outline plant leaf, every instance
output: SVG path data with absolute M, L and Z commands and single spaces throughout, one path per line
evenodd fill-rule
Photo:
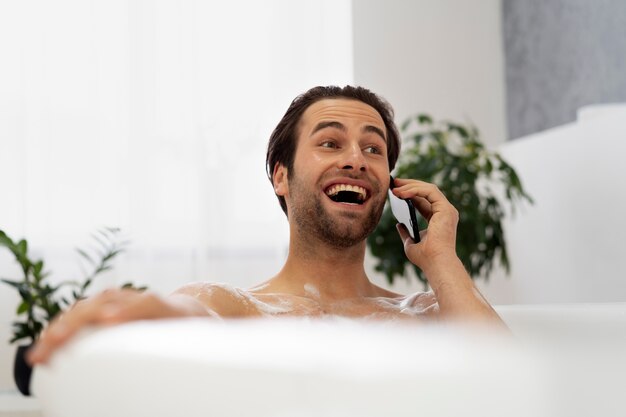
M 4 231 L 0 230 L 0 245 L 4 246 L 8 248 L 11 248 L 15 246 L 14 242 L 8 237 Z
M 401 124 L 400 129 L 401 131 L 405 131 L 410 125 L 412 121 L 412 119 L 410 118 L 408 118 Z
M 97 268 L 93 275 L 96 275 L 101 273 L 112 269 L 112 266 L 108 265 L 104 265 Z
M 15 281 L 2 278 L 0 281 L 1 281 L 5 283 L 18 289 L 21 288 L 24 284 L 24 282 L 20 281 Z
M 417 120 L 419 124 L 426 124 L 430 125 L 433 124 L 433 120 L 432 117 L 426 114 L 420 114 L 417 116 Z
M 27 256 L 28 248 L 28 244 L 26 240 L 25 239 L 21 239 L 16 246 L 19 252 L 22 256 L 26 258 Z
M 98 231 L 102 237 L 98 236 L 99 235 L 95 233 L 91 234 L 91 236 L 102 248 L 105 252 L 105 253 L 109 251 L 110 245 L 111 243 L 108 236 L 103 232 L 102 231 Z
M 95 266 L 97 264 L 91 257 L 90 255 L 83 250 L 78 248 L 76 248 L 77 253 L 83 258 L 88 261 L 91 265 Z
M 43 269 L 44 265 L 44 264 L 43 260 L 38 260 L 33 266 L 33 273 L 36 277 L 41 278 L 43 278 L 45 275 L 46 274 L 42 275 L 41 273 Z
M 24 313 L 29 309 L 30 303 L 25 302 L 27 301 L 22 301 L 18 307 L 16 311 L 16 314 L 19 315 Z

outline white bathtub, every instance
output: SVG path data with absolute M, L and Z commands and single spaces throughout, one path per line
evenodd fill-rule
M 609 305 L 505 306 L 497 308 L 517 336 L 514 341 L 481 328 L 355 322 L 350 320 L 245 320 L 220 322 L 199 319 L 136 323 L 88 332 L 54 357 L 50 366 L 36 368 L 32 387 L 47 417 L 158 416 L 370 416 L 625 416 L 626 408 L 622 392 L 626 390 L 626 303 Z

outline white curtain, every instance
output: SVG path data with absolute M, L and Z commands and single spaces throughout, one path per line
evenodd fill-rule
M 192 280 L 220 281 L 245 286 L 269 278 L 279 270 L 287 251 L 287 224 L 265 173 L 264 161 L 267 138 L 293 98 L 313 85 L 352 83 L 351 1 L 179 1 L 64 0 L 60 1 L 1 1 L 0 8 L 0 227 L 15 238 L 27 237 L 34 255 L 45 258 L 56 279 L 80 278 L 74 247 L 89 243 L 89 233 L 102 226 L 119 226 L 132 241 L 126 254 L 120 258 L 113 273 L 101 280 L 109 285 L 132 280 L 165 292 Z M 10 257 L 0 255 L 0 276 L 11 275 Z

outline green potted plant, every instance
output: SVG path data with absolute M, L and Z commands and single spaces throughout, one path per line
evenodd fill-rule
M 523 201 L 534 202 L 524 189 L 516 172 L 498 153 L 489 150 L 481 143 L 478 130 L 475 126 L 446 121 L 434 121 L 429 115 L 419 114 L 407 119 L 400 127 L 404 148 L 395 170 L 397 177 L 418 179 L 436 184 L 460 213 L 457 231 L 457 253 L 472 278 L 483 277 L 488 278 L 497 259 L 507 272 L 511 270 L 502 223 L 505 213 L 501 200 L 506 200 L 514 211 L 516 206 Z M 402 249 L 402 244 L 395 228 L 396 221 L 387 205 L 376 231 L 368 238 L 368 246 L 372 254 L 376 258 L 375 269 L 384 273 L 391 284 L 397 276 L 404 277 L 407 267 L 414 269 L 417 278 L 426 286 L 427 282 L 423 272 L 408 261 Z M 427 227 L 426 221 L 420 217 L 420 231 Z
M 9 343 L 28 342 L 18 346 L 14 371 L 15 380 L 19 390 L 25 395 L 29 395 L 30 368 L 24 359 L 24 355 L 30 346 L 35 342 L 46 325 L 56 316 L 73 303 L 85 297 L 87 290 L 98 275 L 112 268 L 112 262 L 118 255 L 124 251 L 127 242 L 120 240 L 119 235 L 120 230 L 116 228 L 105 228 L 92 235 L 96 247 L 88 250 L 77 249 L 78 254 L 89 266 L 82 281 L 66 281 L 53 285 L 46 278 L 50 275 L 45 270 L 44 260 L 35 260 L 28 256 L 28 243 L 24 238 L 16 242 L 0 229 L 0 246 L 8 249 L 14 256 L 21 269 L 22 275 L 21 280 L 2 278 L 1 281 L 17 290 L 22 300 L 16 310 L 17 318 L 13 323 L 13 336 Z M 132 287 L 132 283 L 127 283 L 122 287 Z

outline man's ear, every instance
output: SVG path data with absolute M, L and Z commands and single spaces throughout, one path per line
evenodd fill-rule
M 272 174 L 274 190 L 276 195 L 281 196 L 286 196 L 288 191 L 288 173 L 287 169 L 283 164 L 277 163 L 274 168 L 273 174 Z

